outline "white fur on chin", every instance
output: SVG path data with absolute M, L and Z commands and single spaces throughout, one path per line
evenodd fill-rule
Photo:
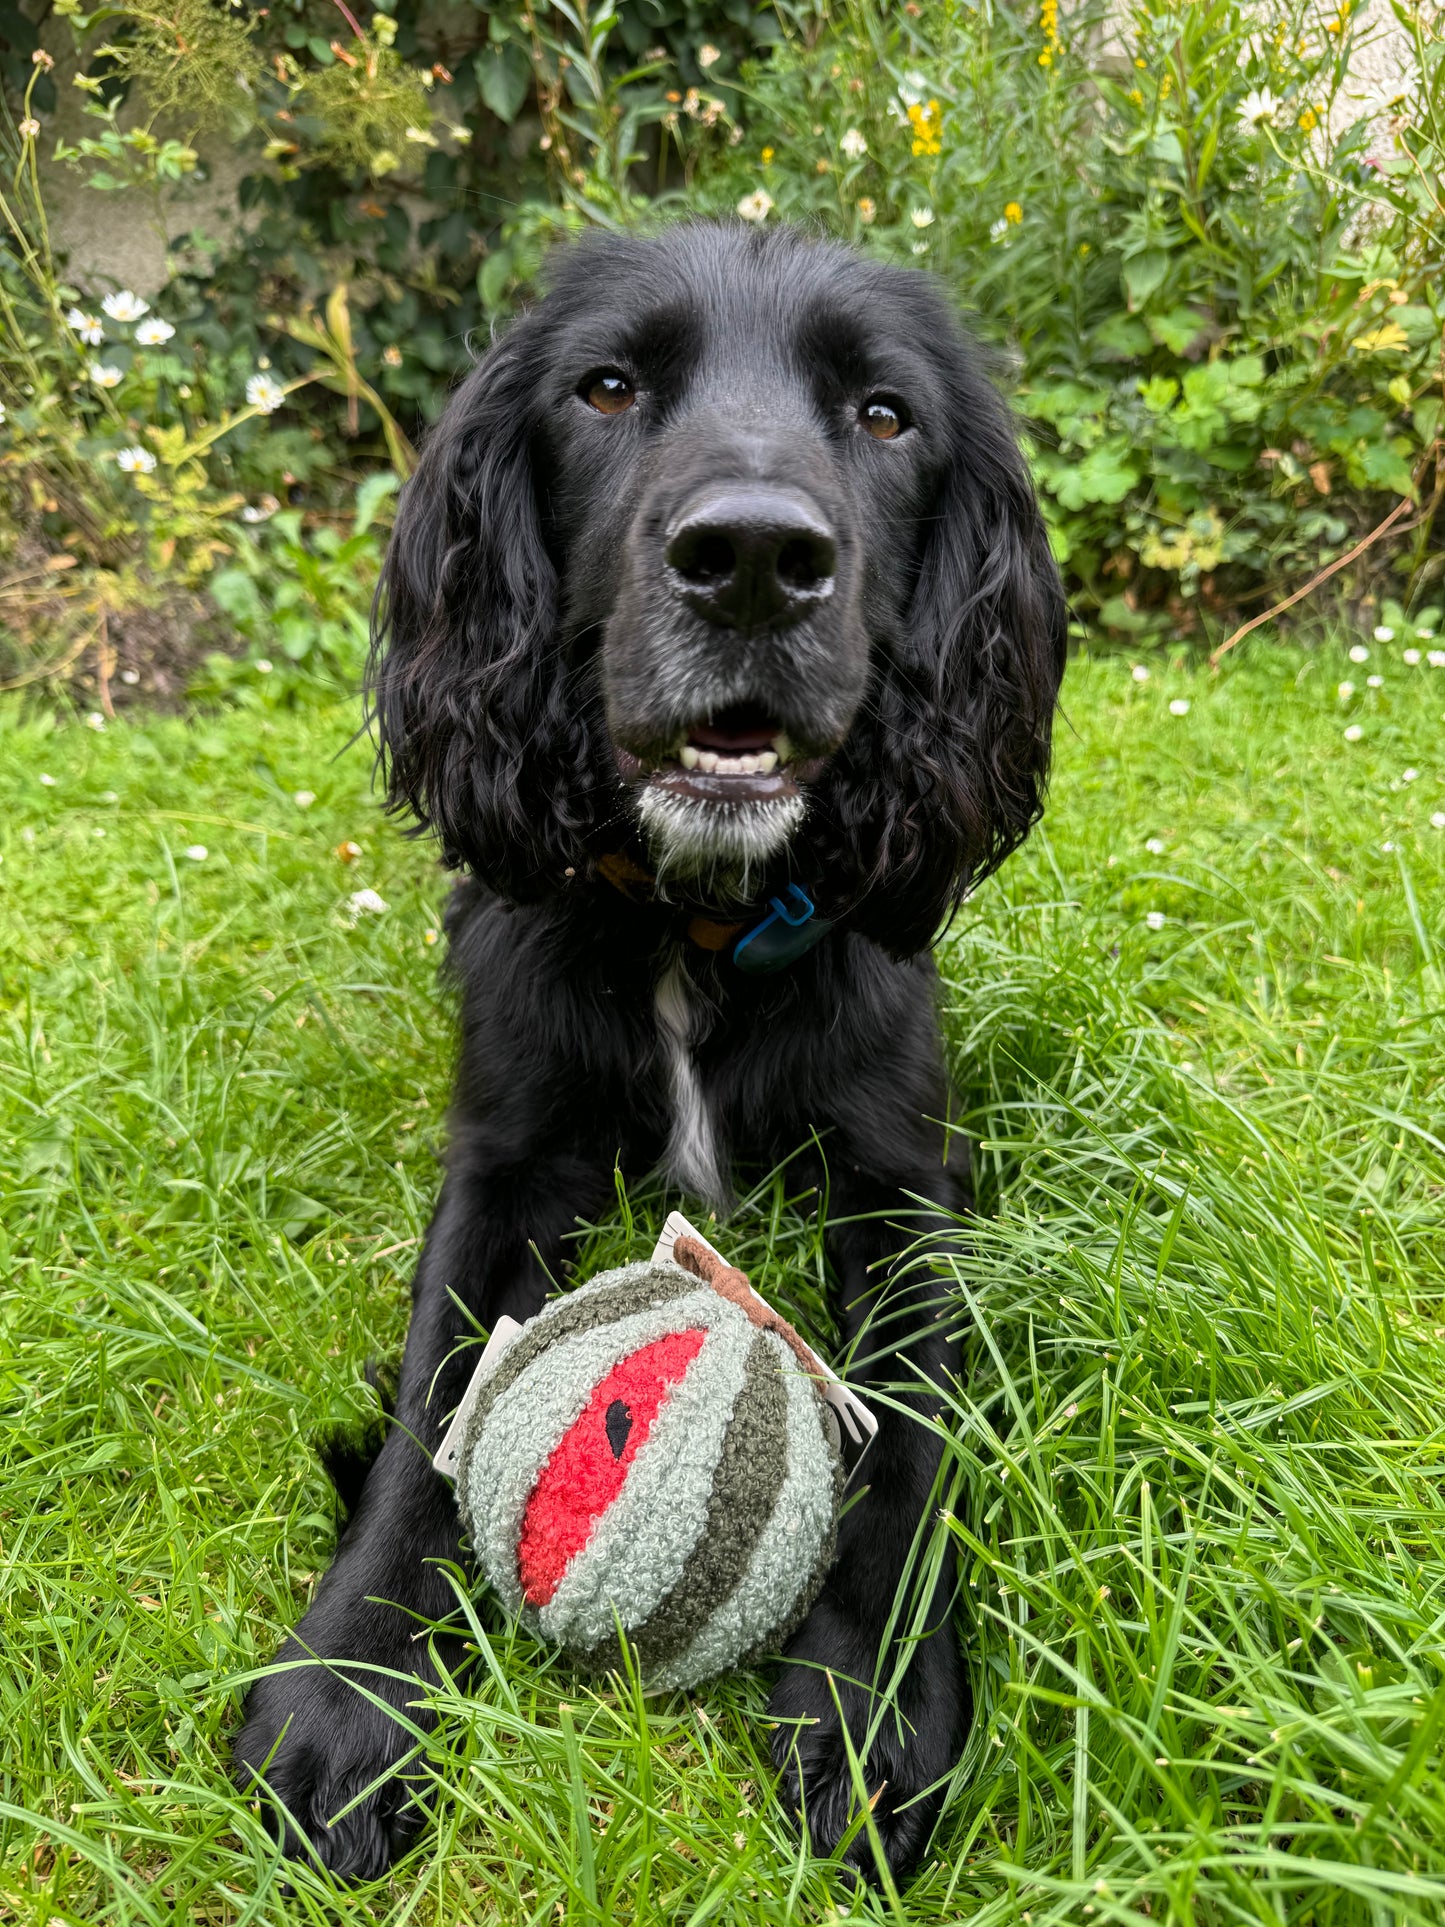
M 803 821 L 807 806 L 801 793 L 771 802 L 707 803 L 645 786 L 638 801 L 639 818 L 662 884 L 668 879 L 725 879 L 732 893 L 747 897 L 750 871 L 767 863 L 787 845 Z

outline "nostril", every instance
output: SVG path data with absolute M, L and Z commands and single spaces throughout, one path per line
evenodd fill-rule
M 681 571 L 693 581 L 712 584 L 732 577 L 736 567 L 736 554 L 733 543 L 726 535 L 714 532 L 699 535 L 692 547 L 691 555 L 681 566 Z
M 788 590 L 799 593 L 814 590 L 831 577 L 834 565 L 833 543 L 813 536 L 799 536 L 786 541 L 778 552 L 775 566 L 779 581 Z

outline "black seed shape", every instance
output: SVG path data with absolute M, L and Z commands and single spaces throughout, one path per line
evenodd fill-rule
M 630 1434 L 633 1422 L 631 1413 L 625 1402 L 619 1399 L 612 1402 L 606 1410 L 604 1423 L 608 1440 L 615 1461 L 620 1460 Z

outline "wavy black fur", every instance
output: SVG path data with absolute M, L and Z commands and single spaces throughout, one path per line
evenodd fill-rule
M 433 1664 L 415 1629 L 452 1605 L 441 1564 L 461 1556 L 454 1505 L 428 1459 L 466 1380 L 470 1326 L 536 1310 L 576 1218 L 606 1209 L 615 1165 L 641 1174 L 663 1159 L 722 1190 L 729 1165 L 765 1167 L 818 1136 L 812 1167 L 830 1202 L 829 1251 L 858 1384 L 903 1387 L 919 1411 L 960 1364 L 957 1340 L 917 1271 L 890 1285 L 885 1317 L 875 1305 L 896 1255 L 931 1219 L 902 1195 L 932 1200 L 940 1224 L 968 1202 L 960 1145 L 944 1160 L 947 1099 L 929 945 L 963 896 L 1023 839 L 1040 810 L 1066 635 L 1063 599 L 1011 421 L 935 283 L 798 235 L 694 223 L 648 239 L 597 238 L 564 258 L 547 300 L 508 331 L 463 381 L 403 497 L 378 599 L 372 694 L 391 806 L 437 834 L 447 861 L 464 872 L 447 923 L 464 1029 L 447 1176 L 418 1270 L 396 1417 L 313 1606 L 281 1656 L 326 1662 L 271 1674 L 254 1687 L 236 1754 L 242 1775 L 260 1772 L 289 1813 L 285 1839 L 349 1877 L 379 1874 L 420 1823 L 403 1771 L 408 1735 L 357 1687 L 412 1709 Z M 838 927 L 781 977 L 752 980 L 686 939 L 687 920 L 740 880 L 721 873 L 632 901 L 598 873 L 597 859 L 623 852 L 644 870 L 662 857 L 639 827 L 644 782 L 688 728 L 742 703 L 788 733 L 808 804 L 800 830 L 763 848 L 747 886 L 760 900 L 787 876 L 803 878 Z M 868 1460 L 868 1495 L 845 1515 L 830 1581 L 790 1646 L 771 1701 L 785 1798 L 802 1808 L 815 1846 L 828 1851 L 849 1825 L 850 1779 L 829 1668 L 855 1741 L 863 1745 L 872 1683 L 898 1659 L 886 1627 L 917 1527 L 935 1498 L 939 1453 L 926 1428 L 888 1413 Z M 803 503 L 837 548 L 827 596 L 765 624 L 731 626 L 678 580 L 669 533 L 725 486 Z M 924 1849 L 967 1726 L 968 1702 L 945 1565 L 891 1713 L 867 1753 L 876 1825 L 897 1873 Z M 638 399 L 623 415 L 600 415 L 584 397 L 602 369 L 624 372 Z M 883 444 L 862 432 L 859 407 L 882 393 L 902 410 L 906 432 Z M 662 1022 L 665 975 L 692 1031 L 688 1050 Z M 873 1872 L 866 1832 L 849 1857 Z

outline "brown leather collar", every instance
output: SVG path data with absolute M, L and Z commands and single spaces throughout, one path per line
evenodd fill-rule
M 631 901 L 650 901 L 655 891 L 656 878 L 623 851 L 609 853 L 597 859 L 595 868 L 608 882 Z M 697 948 L 710 953 L 720 953 L 749 927 L 749 919 L 723 921 L 699 914 L 691 917 L 686 926 L 686 936 Z

